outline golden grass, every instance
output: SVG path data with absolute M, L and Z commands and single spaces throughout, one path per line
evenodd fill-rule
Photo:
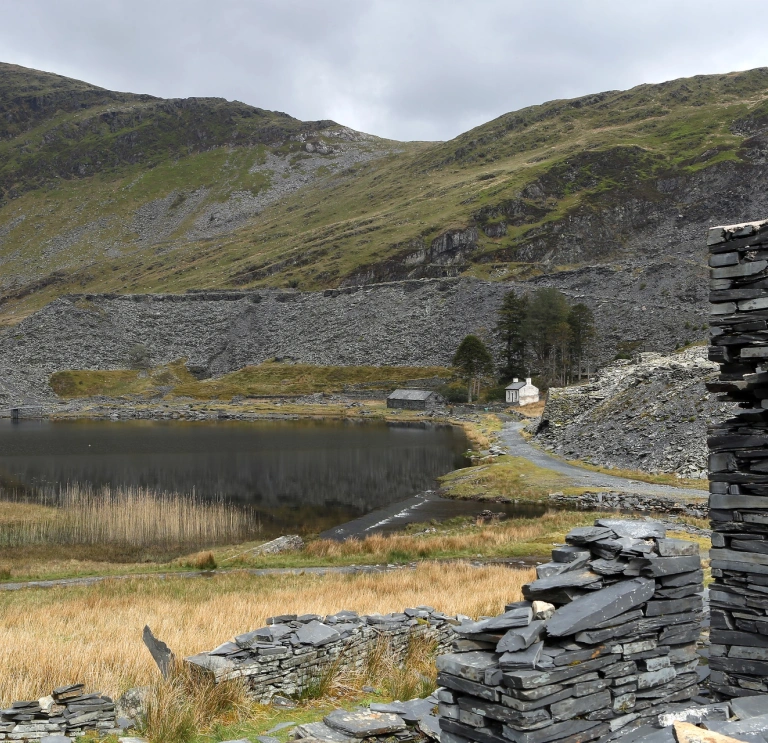
M 29 515 L 0 523 L 0 545 L 12 547 L 38 544 L 117 545 L 170 548 L 181 545 L 210 545 L 243 541 L 258 533 L 258 525 L 248 512 L 222 501 L 207 502 L 190 495 L 175 493 L 160 493 L 144 488 L 121 487 L 113 490 L 107 486 L 98 490 L 76 484 L 72 484 L 48 497 L 58 506 L 41 512 L 22 503 L 20 511 Z M 5 512 L 10 513 L 15 504 L 11 503 Z
M 131 686 L 150 683 L 158 673 L 140 638 L 145 623 L 180 657 L 209 649 L 236 635 L 263 625 L 267 616 L 284 613 L 332 613 L 346 608 L 366 613 L 391 611 L 426 603 L 441 611 L 479 616 L 499 613 L 505 602 L 519 599 L 522 585 L 534 578 L 534 570 L 515 570 L 497 566 L 474 568 L 464 564 L 441 565 L 432 563 L 409 569 L 371 575 L 281 576 L 257 577 L 242 573 L 215 576 L 209 579 L 157 579 L 109 581 L 92 586 L 34 590 L 0 594 L 0 697 L 5 704 L 13 700 L 37 698 L 64 683 L 84 682 L 87 687 L 117 696 Z
M 350 385 L 359 385 L 373 389 L 390 389 L 399 384 L 414 380 L 437 377 L 447 379 L 454 373 L 446 367 L 357 366 L 324 366 L 270 362 L 247 367 L 214 379 L 198 380 L 188 372 L 182 360 L 145 371 L 131 370 L 67 370 L 51 374 L 50 385 L 56 394 L 65 398 L 78 398 L 99 395 L 114 397 L 129 395 L 149 396 L 169 393 L 173 395 L 201 399 L 229 399 L 235 396 L 299 395 L 320 392 L 341 392 Z
M 491 525 L 475 526 L 465 523 L 444 530 L 436 526 L 437 533 L 372 535 L 360 540 L 349 540 L 342 542 L 319 540 L 308 543 L 302 555 L 310 562 L 333 561 L 341 563 L 353 558 L 355 562 L 368 562 L 371 556 L 375 556 L 377 562 L 391 562 L 457 556 L 509 557 L 548 554 L 553 544 L 563 542 L 566 532 L 576 526 L 592 525 L 595 519 L 609 515 L 605 513 L 569 511 L 548 511 L 539 518 L 502 521 Z

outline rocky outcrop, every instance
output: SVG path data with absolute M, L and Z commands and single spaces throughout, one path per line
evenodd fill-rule
M 547 450 L 571 459 L 580 459 L 604 466 L 658 472 L 674 472 L 687 477 L 706 477 L 706 429 L 709 421 L 720 418 L 728 407 L 712 399 L 705 387 L 706 382 L 716 379 L 717 366 L 706 359 L 706 348 L 697 347 L 676 354 L 642 353 L 632 359 L 618 361 L 604 368 L 592 383 L 551 390 L 536 438 Z

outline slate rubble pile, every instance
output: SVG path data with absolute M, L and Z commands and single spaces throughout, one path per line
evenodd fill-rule
M 452 652 L 437 658 L 441 743 L 584 743 L 657 718 L 660 712 L 699 694 L 697 643 L 701 631 L 703 575 L 696 542 L 667 538 L 665 528 L 657 522 L 599 519 L 593 527 L 574 528 L 566 537 L 567 544 L 553 549 L 551 562 L 537 567 L 537 580 L 523 588 L 524 600 L 508 605 L 502 615 L 458 626 Z
M 83 736 L 86 732 L 95 731 L 100 735 L 117 734 L 123 732 L 117 721 L 115 705 L 112 699 L 99 693 L 85 694 L 83 683 L 55 688 L 51 695 L 38 700 L 14 702 L 10 708 L 0 711 L 0 740 L 34 741 L 61 736 L 72 738 Z
M 324 617 L 315 614 L 278 616 L 269 618 L 266 626 L 238 636 L 214 649 L 186 658 L 186 662 L 205 673 L 211 674 L 216 682 L 239 678 L 246 679 L 250 697 L 258 702 L 269 702 L 276 694 L 293 696 L 306 690 L 333 664 L 341 671 L 351 671 L 362 668 L 370 652 L 381 642 L 386 643 L 388 651 L 395 660 L 404 659 L 412 638 L 423 637 L 436 641 L 440 653 L 450 648 L 454 627 L 461 621 L 456 617 L 449 617 L 427 606 L 404 609 L 402 613 L 359 615 L 353 611 L 343 611 Z
M 713 529 L 711 550 L 713 583 L 711 593 L 712 620 L 710 660 L 713 690 L 728 697 L 768 690 L 768 514 L 768 220 L 710 229 L 708 239 L 710 272 L 711 330 L 710 359 L 720 363 L 719 381 L 707 385 L 712 392 L 722 393 L 721 400 L 738 403 L 740 409 L 729 419 L 709 428 L 710 514 Z

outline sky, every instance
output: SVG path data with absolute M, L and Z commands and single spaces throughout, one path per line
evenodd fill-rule
M 72 77 L 110 89 L 165 97 L 216 96 L 286 113 L 304 120 L 330 119 L 359 130 L 398 140 L 445 140 L 507 112 L 546 101 L 701 74 L 710 74 L 768 66 L 765 30 L 768 25 L 768 2 L 761 0 L 406 0 L 0 0 L 0 60 Z

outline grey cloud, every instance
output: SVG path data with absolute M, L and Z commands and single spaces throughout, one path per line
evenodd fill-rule
M 768 65 L 761 32 L 768 21 L 768 6 L 760 0 L 736 0 L 726 3 L 703 0 L 580 0 L 325 0 L 110 0 L 0 0 L 0 59 L 82 79 L 108 88 L 149 93 L 163 97 L 220 96 L 286 112 L 303 119 L 331 118 L 355 128 L 396 139 L 446 139 L 511 110 L 550 100 L 685 76 Z

